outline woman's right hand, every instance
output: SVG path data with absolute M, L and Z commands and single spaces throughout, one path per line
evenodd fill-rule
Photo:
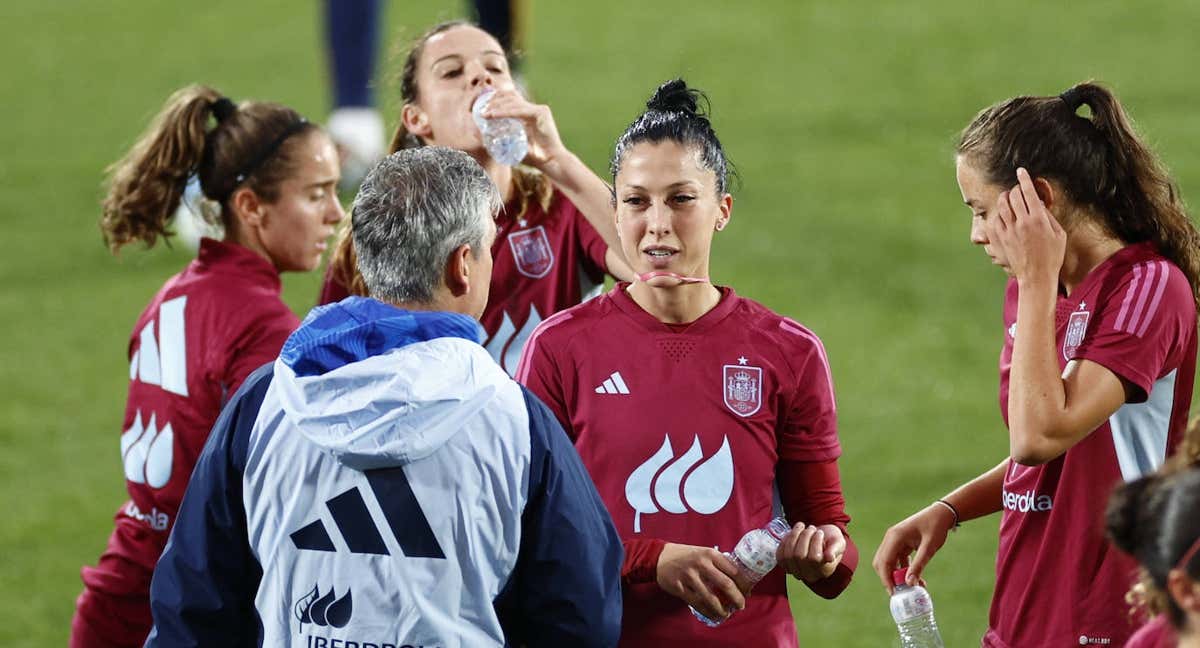
M 935 553 L 942 547 L 955 523 L 954 513 L 946 506 L 935 502 L 888 529 L 883 538 L 873 558 L 872 565 L 889 594 L 893 593 L 892 571 L 908 566 L 907 583 L 911 585 L 919 584 L 923 570 Z M 910 562 L 908 557 L 915 551 L 915 555 Z
M 745 597 L 733 579 L 739 574 L 737 568 L 729 558 L 713 548 L 671 543 L 666 543 L 659 557 L 656 574 L 657 584 L 666 592 L 682 600 L 710 619 L 723 620 L 729 616 L 728 608 L 739 610 L 745 608 Z

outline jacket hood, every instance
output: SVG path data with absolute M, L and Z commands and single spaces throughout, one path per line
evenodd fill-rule
M 345 465 L 360 470 L 401 465 L 421 459 L 439 448 L 463 427 L 463 423 L 482 409 L 508 377 L 479 344 L 482 330 L 477 321 L 465 315 L 445 312 L 407 311 L 369 298 L 353 297 L 314 309 L 286 342 L 274 367 L 274 380 L 285 417 L 311 442 L 321 447 Z

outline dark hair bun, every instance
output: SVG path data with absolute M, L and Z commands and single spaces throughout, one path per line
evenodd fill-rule
M 1115 545 L 1127 553 L 1140 558 L 1145 539 L 1156 537 L 1158 531 L 1156 523 L 1161 505 L 1158 493 L 1162 477 L 1152 474 L 1120 486 L 1113 492 L 1109 500 L 1106 512 L 1106 525 L 1109 536 Z
M 684 113 L 689 116 L 697 116 L 698 112 L 699 101 L 704 96 L 699 91 L 688 87 L 684 80 L 677 78 L 668 81 L 659 86 L 651 98 L 647 101 L 646 106 L 648 110 L 663 112 L 675 112 Z

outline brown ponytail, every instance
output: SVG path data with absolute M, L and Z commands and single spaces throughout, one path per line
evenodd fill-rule
M 177 208 L 190 175 L 197 175 L 204 197 L 220 206 L 220 219 L 230 227 L 228 200 L 235 190 L 245 185 L 270 204 L 278 198 L 279 184 L 297 170 L 295 150 L 305 134 L 319 129 L 292 109 L 275 103 L 247 102 L 237 106 L 210 87 L 193 85 L 173 93 L 147 130 L 127 154 L 109 168 L 109 191 L 102 205 L 101 230 L 110 249 L 115 253 L 125 245 L 138 240 L 152 247 L 160 237 L 171 234 L 166 224 Z M 210 116 L 218 123 L 209 130 Z
M 216 90 L 202 86 L 189 86 L 174 93 L 146 131 L 128 153 L 107 169 L 110 175 L 108 195 L 103 202 L 100 226 L 110 250 L 115 253 L 124 245 L 139 239 L 151 247 L 159 237 L 168 235 L 166 222 L 178 206 L 191 171 L 199 165 L 204 153 L 207 128 L 213 105 L 221 96 Z
M 1089 82 L 1076 85 L 1057 97 L 1017 97 L 983 110 L 962 133 L 956 152 L 978 166 L 992 183 L 1008 186 L 1016 184 L 1016 167 L 1025 167 L 1032 175 L 1056 180 L 1076 204 L 1093 207 L 1102 217 L 1102 225 L 1114 236 L 1127 243 L 1152 242 L 1161 254 L 1179 267 L 1192 287 L 1194 299 L 1200 304 L 1200 234 L 1188 216 L 1175 184 L 1155 154 L 1140 140 L 1120 102 L 1106 87 Z M 1076 113 L 1085 104 L 1091 112 L 1090 118 Z

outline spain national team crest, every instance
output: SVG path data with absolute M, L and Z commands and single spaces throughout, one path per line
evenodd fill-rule
M 762 368 L 740 364 L 738 365 L 723 365 L 723 383 L 724 403 L 732 411 L 739 416 L 748 417 L 756 413 L 761 408 L 762 392 Z
M 1090 316 L 1090 312 L 1083 310 L 1078 310 L 1070 315 L 1063 344 L 1063 357 L 1068 361 L 1073 359 L 1076 351 L 1083 341 L 1086 333 L 1088 323 Z
M 554 256 L 543 225 L 512 233 L 507 238 L 512 251 L 518 272 L 530 278 L 540 278 L 546 276 L 550 271 L 554 262 Z

